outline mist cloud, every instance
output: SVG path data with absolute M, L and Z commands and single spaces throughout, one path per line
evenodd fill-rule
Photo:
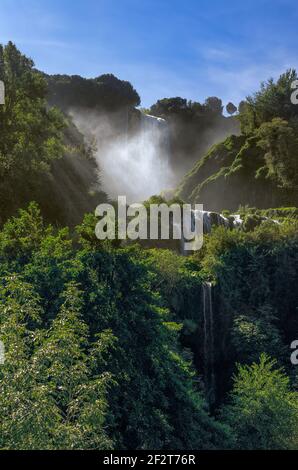
M 140 122 L 136 132 L 131 132 L 129 128 L 128 115 L 123 112 L 118 114 L 108 113 L 92 112 L 85 110 L 73 109 L 70 113 L 75 124 L 85 137 L 89 144 L 96 144 L 95 157 L 98 165 L 100 181 L 103 189 L 111 199 L 115 199 L 120 195 L 125 195 L 129 203 L 142 201 L 154 194 L 159 194 L 162 190 L 171 188 L 175 183 L 174 174 L 170 166 L 169 155 L 170 148 L 168 140 L 168 131 L 166 121 L 149 116 L 140 115 Z

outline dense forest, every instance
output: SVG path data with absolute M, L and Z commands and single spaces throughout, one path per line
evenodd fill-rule
M 297 370 L 290 360 L 292 342 L 298 339 L 298 233 L 296 141 L 298 137 L 296 123 L 298 110 L 286 98 L 294 72 L 287 72 L 277 83 L 269 82 L 240 106 L 239 117 L 223 118 L 221 100 L 211 99 L 203 105 L 163 99 L 151 108 L 150 113 L 164 117 L 174 112 L 174 125 L 184 129 L 189 119 L 189 134 L 193 136 L 202 116 L 228 123 L 224 133 L 237 133 L 218 144 L 202 159 L 194 136 L 190 160 L 197 154 L 199 161 L 177 190 L 176 201 L 202 202 L 214 210 L 223 210 L 228 219 L 234 209 L 244 223 L 237 229 L 215 226 L 205 235 L 203 249 L 189 256 L 182 256 L 174 250 L 117 241 L 98 241 L 94 232 L 97 218 L 93 214 L 95 206 L 108 198 L 102 191 L 93 152 L 66 112 L 79 97 L 81 107 L 87 106 L 90 87 L 94 90 L 98 106 L 111 108 L 139 106 L 138 94 L 129 83 L 107 74 L 93 80 L 62 76 L 49 77 L 36 70 L 33 63 L 10 43 L 0 49 L 0 78 L 5 84 L 6 96 L 5 105 L 0 107 L 0 182 L 1 188 L 0 223 L 0 339 L 5 347 L 5 363 L 0 365 L 0 449 L 298 449 L 298 411 Z M 187 152 L 183 143 L 176 148 L 175 159 Z M 209 191 L 202 189 L 216 182 Z

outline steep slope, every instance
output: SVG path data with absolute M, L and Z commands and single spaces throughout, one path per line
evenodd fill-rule
M 102 191 L 99 179 L 99 172 L 97 164 L 91 152 L 86 145 L 83 137 L 71 121 L 67 121 L 67 126 L 64 131 L 64 135 L 65 153 L 61 158 L 53 161 L 49 172 L 40 175 L 37 186 L 31 188 L 30 198 L 28 194 L 28 202 L 33 199 L 37 201 L 40 206 L 45 218 L 51 222 L 73 226 L 80 223 L 85 213 L 94 210 L 98 204 L 107 201 L 107 195 Z
M 266 208 L 293 205 L 298 205 L 298 189 L 279 186 L 276 181 L 260 171 L 265 165 L 265 152 L 258 145 L 255 137 L 246 138 L 242 136 L 231 136 L 221 143 L 212 147 L 205 157 L 197 163 L 191 172 L 186 175 L 177 190 L 176 196 L 184 200 L 194 203 L 203 203 L 208 210 L 219 211 L 226 209 L 235 210 L 241 205 L 247 205 L 251 207 Z
M 266 208 L 284 206 L 298 206 L 298 107 L 292 104 L 290 100 L 292 83 L 296 76 L 296 72 L 290 70 L 281 76 L 276 84 L 272 80 L 261 86 L 261 90 L 241 104 L 238 118 L 241 124 L 242 135 L 238 136 L 231 136 L 221 143 L 212 147 L 205 157 L 199 160 L 192 170 L 185 176 L 176 192 L 176 196 L 190 202 L 203 203 L 208 210 L 219 211 L 224 209 L 235 210 L 241 205 L 247 205 L 251 207 Z

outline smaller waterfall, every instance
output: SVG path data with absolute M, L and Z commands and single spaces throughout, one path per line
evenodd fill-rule
M 203 284 L 203 308 L 204 330 L 204 373 L 206 389 L 207 394 L 209 398 L 210 403 L 214 402 L 215 386 L 215 376 L 214 367 L 215 357 L 214 350 L 215 346 L 214 339 L 214 320 L 213 315 L 212 292 L 212 287 L 211 283 L 207 282 Z
M 205 234 L 207 234 L 211 232 L 212 228 L 212 226 L 224 226 L 228 228 L 230 224 L 229 225 L 229 220 L 221 214 L 214 212 L 196 210 L 198 211 L 193 211 L 193 215 L 195 219 L 203 218 L 203 229 Z
M 203 227 L 203 234 L 207 234 L 211 233 L 213 226 L 223 226 L 230 229 L 230 223 L 228 219 L 221 214 L 213 212 L 198 210 L 192 210 L 191 215 L 191 229 L 194 234 L 196 227 Z M 185 251 L 185 241 L 182 237 L 180 248 L 181 255 L 186 255 L 190 252 Z
M 0 105 L 4 105 L 5 103 L 5 86 L 3 81 L 0 81 Z
M 234 214 L 236 215 L 232 215 L 233 219 L 234 219 L 233 222 L 233 226 L 236 228 L 241 227 L 243 223 L 243 221 L 240 216 L 239 214 Z
M 1 340 L 0 343 L 0 365 L 3 365 L 5 362 L 5 347 L 3 342 Z

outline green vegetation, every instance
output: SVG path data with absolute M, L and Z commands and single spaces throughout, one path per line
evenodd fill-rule
M 1 193 L 0 212 L 0 223 L 2 223 L 20 207 L 24 207 L 32 200 L 36 200 L 40 205 L 46 218 L 54 223 L 68 223 L 72 225 L 79 223 L 85 212 L 107 198 L 99 189 L 96 174 L 96 164 L 82 137 L 69 119 L 56 108 L 49 108 L 46 101 L 47 84 L 42 75 L 33 68 L 33 62 L 21 54 L 11 42 L 5 47 L 0 46 L 0 78 L 5 84 L 5 105 L 0 107 L 0 189 Z
M 245 421 L 240 414 L 246 415 L 246 395 L 253 392 L 257 366 L 241 369 L 232 393 L 232 403 L 225 406 L 220 420 L 211 416 L 204 395 L 204 312 L 201 300 L 201 286 L 206 278 L 213 278 L 215 301 L 214 319 L 216 390 L 216 406 L 221 406 L 229 389 L 236 362 L 251 364 L 264 352 L 272 356 L 291 373 L 286 347 L 298 327 L 295 313 L 297 304 L 297 225 L 294 221 L 279 225 L 264 224 L 252 232 L 231 231 L 219 228 L 207 237 L 204 250 L 193 257 L 183 258 L 168 250 L 145 250 L 137 246 L 121 247 L 98 241 L 91 233 L 93 218 L 87 217 L 72 240 L 67 229 L 55 229 L 45 224 L 36 205 L 32 203 L 29 208 L 7 222 L 0 233 L 1 286 L 0 295 L 0 335 L 6 349 L 6 362 L 0 367 L 1 447 L 18 449 L 51 448 L 123 448 L 189 449 L 204 448 L 257 448 L 260 441 L 254 436 L 249 438 L 250 421 L 256 419 L 256 425 L 263 436 L 263 447 L 290 448 L 296 445 L 297 421 L 296 392 L 290 390 L 290 379 L 285 377 L 278 384 L 270 365 L 267 375 L 269 403 L 262 401 Z M 274 417 L 266 424 L 267 406 Z M 282 392 L 286 398 L 281 408 L 276 405 L 283 399 Z M 262 423 L 255 413 L 265 416 Z M 274 435 L 273 427 L 280 426 Z
M 239 366 L 237 375 L 234 379 L 234 386 L 231 395 L 231 402 L 224 410 L 224 420 L 232 425 L 237 434 L 236 447 L 240 449 L 297 449 L 298 441 L 297 427 L 298 415 L 298 394 L 290 391 L 289 379 L 280 369 L 276 369 L 276 362 L 270 359 L 262 353 L 259 363 L 255 363 L 250 366 Z
M 176 173 L 181 176 L 192 167 L 198 158 L 198 155 L 202 155 L 208 150 L 210 146 L 232 134 L 239 134 L 239 124 L 236 117 L 225 117 L 223 114 L 223 108 L 222 101 L 216 97 L 208 97 L 203 104 L 177 97 L 175 98 L 165 98 L 156 102 L 148 111 L 148 113 L 166 119 L 170 128 L 172 148 L 171 151 L 171 162 Z
M 29 209 L 7 223 L 0 235 L 1 282 L 0 317 L 1 336 L 6 348 L 6 361 L 0 370 L 3 392 L 0 397 L 3 412 L 0 425 L 3 430 L 1 447 L 8 448 L 104 448 L 111 446 L 118 448 L 212 448 L 225 443 L 227 430 L 208 415 L 207 406 L 201 393 L 195 385 L 195 373 L 189 359 L 185 358 L 177 337 L 180 328 L 172 320 L 169 312 L 163 305 L 157 290 L 153 291 L 154 273 L 148 269 L 148 256 L 137 248 L 117 249 L 107 246 L 87 247 L 86 243 L 75 248 L 65 229 L 58 231 L 44 225 L 36 205 L 31 205 Z M 20 406 L 14 404 L 18 399 Z
M 236 210 L 239 204 L 253 206 L 264 209 L 272 207 L 291 205 L 298 205 L 298 169 L 297 165 L 298 137 L 298 107 L 291 103 L 291 84 L 297 77 L 296 72 L 291 70 L 281 76 L 275 84 L 273 80 L 261 85 L 261 90 L 240 105 L 238 118 L 241 125 L 242 135 L 229 137 L 222 143 L 215 145 L 203 159 L 199 160 L 191 172 L 184 178 L 176 192 L 177 196 L 188 201 L 203 203 L 210 210 L 215 210 L 219 211 L 225 209 Z
M 65 111 L 72 107 L 83 107 L 101 110 L 115 111 L 124 107 L 131 107 L 140 105 L 140 97 L 129 82 L 120 80 L 111 74 L 105 74 L 93 79 L 85 79 L 79 76 L 55 75 L 45 75 L 45 79 L 48 84 L 48 100 L 52 105 L 57 106 Z
M 257 449 L 298 449 L 297 380 L 294 366 L 290 363 L 290 344 L 298 335 L 298 225 L 294 194 L 297 168 L 293 160 L 296 149 L 295 110 L 271 105 L 271 100 L 280 99 L 292 76 L 288 74 L 276 85 L 271 82 L 239 109 L 243 135 L 230 137 L 212 148 L 183 183 L 179 194 L 195 200 L 211 185 L 217 186 L 219 179 L 229 185 L 243 175 L 242 191 L 230 193 L 226 185 L 220 194 L 228 218 L 235 204 L 243 221 L 242 229 L 215 227 L 205 236 L 203 248 L 191 256 L 183 257 L 173 251 L 178 247 L 136 243 L 99 241 L 95 236 L 96 217 L 88 211 L 105 196 L 97 188 L 90 194 L 95 172 L 92 153 L 71 121 L 46 102 L 48 78 L 36 71 L 31 62 L 10 43 L 0 50 L 1 77 L 7 85 L 6 105 L 1 107 L 0 180 L 2 196 L 0 208 L 0 339 L 5 346 L 5 363 L 0 365 L 0 449 L 7 449 Z M 95 87 L 102 102 L 107 104 L 115 87 L 127 106 L 138 103 L 131 85 L 109 76 L 96 80 L 83 82 L 73 77 L 54 77 L 51 86 L 63 89 L 70 80 L 69 101 L 84 87 Z M 205 114 L 220 117 L 223 107 L 217 98 L 211 98 L 203 105 L 184 103 L 179 100 L 162 100 L 154 109 L 157 114 L 165 107 L 168 113 L 177 104 L 179 112 Z M 274 190 L 270 198 L 279 204 L 258 203 L 257 181 L 267 181 Z M 153 196 L 146 204 L 165 202 L 160 196 Z M 287 205 L 282 207 L 276 188 L 284 195 Z M 256 196 L 247 199 L 246 189 Z M 272 115 L 271 109 L 278 109 L 279 116 Z

